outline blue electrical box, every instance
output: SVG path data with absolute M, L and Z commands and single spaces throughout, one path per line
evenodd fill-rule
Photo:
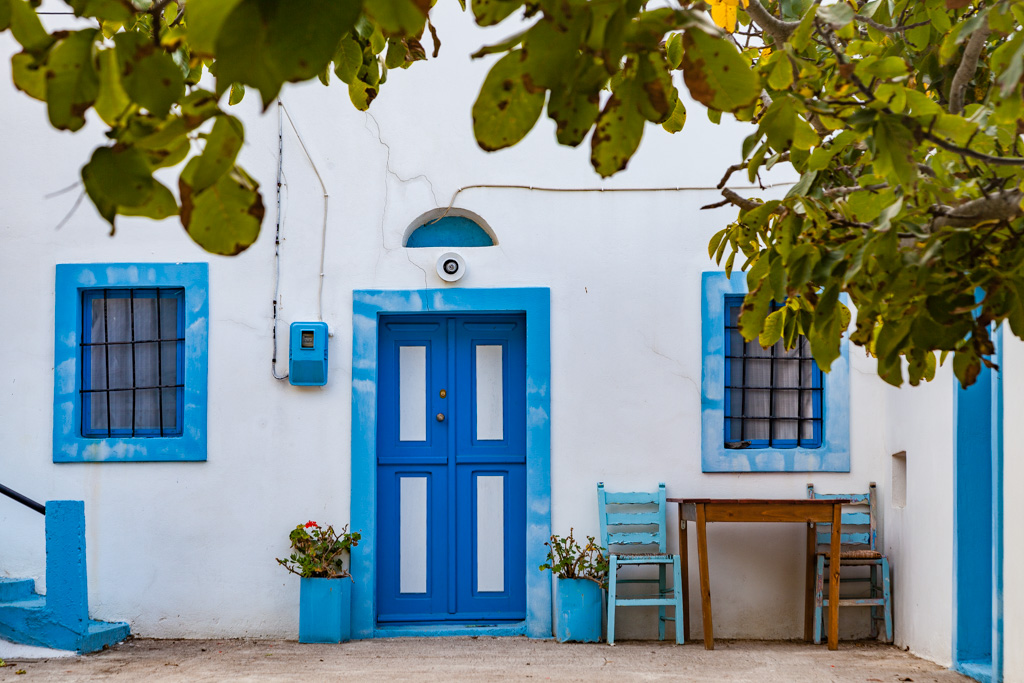
M 328 373 L 328 325 L 323 322 L 293 322 L 290 327 L 289 364 L 289 380 L 292 385 L 305 386 L 320 386 L 326 384 Z

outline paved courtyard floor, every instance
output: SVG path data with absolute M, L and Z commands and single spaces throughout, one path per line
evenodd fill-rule
M 209 640 L 133 639 L 99 653 L 71 658 L 40 660 L 8 660 L 0 670 L 0 681 L 218 681 L 439 681 L 551 680 L 556 681 L 679 681 L 882 682 L 886 683 L 969 682 L 966 678 L 894 647 L 871 642 L 843 642 L 838 652 L 803 643 L 770 641 L 716 641 L 716 650 L 708 652 L 698 642 L 683 646 L 649 641 L 625 641 L 610 647 L 606 645 L 563 644 L 519 638 L 366 639 L 338 645 L 301 645 L 294 641 L 235 639 Z

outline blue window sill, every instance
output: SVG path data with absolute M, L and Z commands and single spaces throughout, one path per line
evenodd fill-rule
M 208 301 L 208 263 L 119 263 L 115 264 L 58 264 L 56 269 L 55 312 L 53 463 L 114 462 L 205 461 L 207 457 L 207 391 L 209 306 Z M 120 437 L 88 438 L 82 436 L 81 366 L 82 312 L 82 290 L 97 288 L 158 287 L 181 287 L 185 289 L 185 363 L 182 435 L 173 437 Z
M 737 272 L 730 278 L 723 272 L 703 272 L 702 283 L 702 352 L 703 358 L 701 387 L 702 423 L 702 472 L 850 472 L 850 409 L 848 340 L 844 337 L 841 343 L 841 357 L 834 362 L 830 372 L 825 375 L 824 431 L 822 445 L 817 448 L 761 448 L 725 449 L 725 334 L 726 296 L 746 294 L 746 273 Z

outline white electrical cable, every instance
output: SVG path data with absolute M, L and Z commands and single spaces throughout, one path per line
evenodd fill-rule
M 315 174 L 322 188 L 324 205 L 323 210 L 323 222 L 322 227 L 318 293 L 317 297 L 318 311 L 318 320 L 323 322 L 322 298 L 327 227 L 328 203 L 329 196 L 324 182 L 304 143 L 303 139 L 287 110 L 279 98 L 278 103 L 280 111 L 283 111 L 296 135 L 301 147 Z

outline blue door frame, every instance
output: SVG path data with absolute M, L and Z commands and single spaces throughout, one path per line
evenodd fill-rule
M 954 448 L 953 641 L 952 645 L 954 669 L 984 683 L 1002 682 L 1003 640 L 1003 465 L 1002 428 L 1003 417 L 1002 373 L 983 367 L 974 385 L 963 390 L 957 382 L 954 388 L 955 439 Z M 1002 329 L 994 334 L 996 346 L 995 365 L 1002 367 Z
M 540 638 L 551 637 L 551 577 L 535 569 L 545 560 L 545 543 L 550 535 L 550 292 L 547 288 L 473 289 L 453 288 L 440 290 L 361 290 L 353 292 L 352 424 L 351 461 L 352 473 L 351 526 L 363 534 L 363 539 L 352 553 L 353 576 L 352 622 L 354 638 L 399 636 L 480 635 L 523 635 Z M 492 626 L 453 624 L 390 625 L 378 622 L 377 596 L 377 401 L 379 320 L 382 315 L 433 312 L 458 313 L 523 313 L 526 319 L 526 558 L 526 618 L 522 621 Z

